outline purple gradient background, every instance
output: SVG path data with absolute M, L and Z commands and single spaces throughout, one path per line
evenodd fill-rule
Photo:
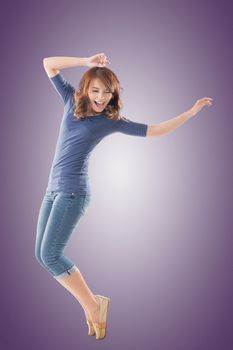
M 9 1 L 2 4 L 1 23 L 2 51 L 2 119 L 1 153 L 3 162 L 2 173 L 2 252 L 3 262 L 1 292 L 2 308 L 1 349 L 50 349 L 63 350 L 100 348 L 107 349 L 207 350 L 233 350 L 232 284 L 232 177 L 232 20 L 230 2 L 192 1 L 165 1 L 92 1 Z M 109 296 L 112 301 L 109 312 L 107 337 L 100 343 L 93 337 L 88 337 L 84 314 L 78 302 L 49 275 L 37 262 L 34 255 L 35 235 L 38 213 L 47 183 L 63 110 L 62 101 L 50 83 L 43 69 L 42 59 L 47 56 L 89 56 L 104 51 L 111 62 L 110 68 L 117 74 L 123 88 L 123 114 L 135 121 L 153 124 L 175 117 L 191 107 L 198 98 L 208 96 L 214 98 L 214 103 L 175 131 L 158 139 L 134 137 L 116 133 L 97 146 L 90 160 L 90 175 L 92 200 L 85 216 L 80 220 L 65 252 L 79 267 L 93 293 Z M 76 87 L 87 67 L 62 70 L 64 75 Z

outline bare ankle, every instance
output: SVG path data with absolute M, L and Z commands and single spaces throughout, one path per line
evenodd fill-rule
M 99 322 L 100 309 L 100 305 L 98 304 L 97 303 L 97 307 L 92 309 L 92 310 L 89 311 L 91 316 L 92 321 L 95 322 Z
M 95 297 L 94 297 L 92 305 L 90 305 L 90 312 L 94 313 L 98 311 L 99 309 L 99 304 L 98 299 L 97 301 Z

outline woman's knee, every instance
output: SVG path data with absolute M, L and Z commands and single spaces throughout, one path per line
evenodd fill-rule
M 48 250 L 44 250 L 42 249 L 40 253 L 40 258 L 44 266 L 49 269 L 51 267 L 55 266 L 57 263 L 60 257 L 61 256 L 55 253 L 55 252 L 50 249 L 48 252 Z
M 51 267 L 55 266 L 54 265 L 54 259 L 53 259 L 49 256 L 45 254 L 42 254 L 41 251 L 39 253 L 38 250 L 35 250 L 35 255 L 36 259 L 38 262 L 45 270 L 53 275 L 53 273 L 51 271 Z
M 37 261 L 40 265 L 44 267 L 45 265 L 42 259 L 40 252 L 40 250 L 36 248 L 35 251 L 35 257 Z
M 38 244 L 36 244 L 35 247 L 35 255 L 36 259 L 40 265 L 41 265 L 46 268 L 47 264 L 48 263 L 50 259 L 46 251 L 42 249 L 42 246 Z

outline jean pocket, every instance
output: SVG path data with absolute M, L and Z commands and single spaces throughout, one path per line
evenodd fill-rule
M 77 198 L 78 194 L 74 192 L 68 192 L 60 191 L 60 193 L 63 197 L 71 199 L 73 199 Z

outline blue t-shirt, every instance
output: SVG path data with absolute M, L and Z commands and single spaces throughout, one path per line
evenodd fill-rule
M 137 123 L 130 120 L 119 120 L 115 121 L 108 119 L 104 113 L 99 115 L 89 116 L 87 118 L 78 120 L 74 115 L 74 96 L 75 89 L 64 77 L 60 72 L 56 75 L 49 79 L 60 96 L 63 100 L 64 104 L 64 112 L 60 127 L 59 134 L 56 146 L 55 153 L 49 176 L 47 191 L 55 191 L 76 192 L 82 194 L 90 194 L 90 187 L 88 173 L 88 164 L 91 153 L 95 146 L 105 137 L 115 132 L 119 132 L 130 135 L 137 136 L 146 136 L 147 128 L 147 124 Z

